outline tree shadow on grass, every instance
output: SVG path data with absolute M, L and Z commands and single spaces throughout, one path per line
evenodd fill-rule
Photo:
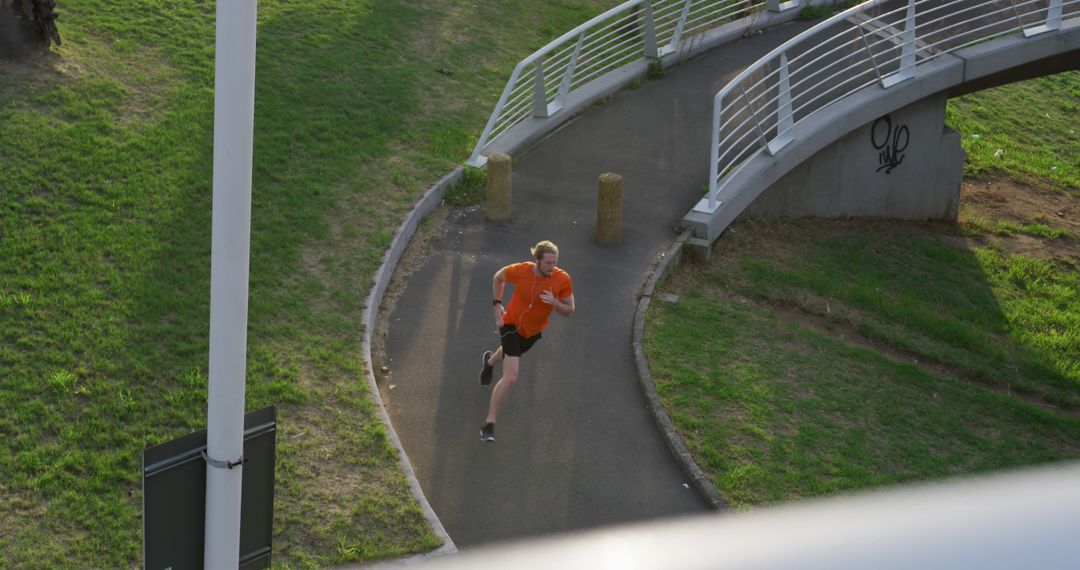
M 32 19 L 26 18 L 22 11 L 17 9 L 16 5 L 8 0 L 1 0 L 0 5 L 0 60 L 20 60 L 36 54 L 40 54 L 48 51 L 49 44 L 39 27 Z

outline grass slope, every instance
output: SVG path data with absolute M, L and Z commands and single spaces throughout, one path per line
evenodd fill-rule
M 695 458 L 730 504 L 738 508 L 911 481 L 1080 458 L 1080 284 L 1073 232 L 1050 223 L 992 219 L 964 204 L 961 223 L 956 226 L 844 221 L 806 221 L 738 224 L 719 241 L 713 259 L 704 267 L 682 266 L 665 288 L 681 296 L 677 303 L 653 303 L 647 320 L 646 351 L 659 394 Z M 1080 74 L 1073 72 L 966 96 L 949 103 L 949 123 L 964 134 L 968 175 L 1002 175 L 1053 191 L 1076 195 L 1079 150 L 1074 120 Z M 1030 236 L 1059 253 L 1045 258 L 1010 254 L 1000 240 L 1015 234 Z M 1053 220 L 1052 212 L 1042 212 L 1034 219 Z
M 657 390 L 699 464 L 733 507 L 742 507 L 885 485 L 1080 457 L 1080 277 L 1073 267 L 1018 256 L 1006 257 L 988 247 L 968 252 L 946 243 L 943 236 L 901 224 L 807 221 L 743 225 L 721 242 L 708 268 L 683 266 L 667 289 L 682 296 L 675 304 L 654 304 L 650 312 L 645 345 Z
M 947 109 L 947 123 L 963 135 L 963 145 L 966 155 L 965 176 L 982 176 L 995 171 L 1005 172 L 1015 179 L 1032 185 L 1080 192 L 1080 123 L 1076 120 L 1080 113 L 1080 71 L 1071 71 L 974 93 L 950 100 Z
M 0 567 L 132 567 L 141 559 L 140 450 L 205 425 L 208 335 L 214 32 L 214 4 L 191 0 L 72 0 L 61 5 L 64 45 L 45 58 L 3 66 L 0 98 L 0 407 Z M 404 213 L 430 184 L 465 158 L 515 61 L 609 4 L 590 0 L 490 2 L 359 0 L 353 2 L 264 0 L 259 7 L 247 396 L 248 410 L 275 402 L 279 407 L 275 564 L 281 567 L 309 567 L 423 551 L 437 545 L 411 496 L 363 379 L 359 319 L 371 276 Z

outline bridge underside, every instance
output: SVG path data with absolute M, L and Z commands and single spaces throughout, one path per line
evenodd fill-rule
M 1024 65 L 1014 67 L 967 81 L 950 89 L 947 93 L 949 98 L 956 97 L 983 90 L 1054 74 L 1069 71 L 1080 70 L 1080 50 L 1074 50 L 1029 62 Z

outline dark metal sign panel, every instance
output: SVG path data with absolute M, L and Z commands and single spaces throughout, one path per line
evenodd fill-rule
M 143 451 L 143 471 L 144 569 L 149 570 L 196 570 L 203 569 L 205 512 L 206 464 L 202 454 L 206 449 L 207 432 L 203 429 Z M 270 406 L 245 415 L 240 538 L 240 570 L 269 569 L 271 560 L 276 426 L 276 407 Z

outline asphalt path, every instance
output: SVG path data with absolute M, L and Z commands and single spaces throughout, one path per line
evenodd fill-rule
M 382 390 L 390 416 L 430 503 L 458 548 L 613 524 L 679 516 L 709 510 L 669 451 L 648 411 L 638 384 L 630 342 L 637 296 L 651 267 L 676 236 L 674 227 L 703 194 L 707 173 L 709 127 L 713 94 L 744 67 L 811 24 L 789 23 L 750 38 L 730 43 L 668 70 L 665 77 L 621 92 L 577 118 L 516 160 L 513 176 L 513 217 L 506 223 L 487 222 L 478 208 L 453 211 L 444 231 L 432 240 L 430 254 L 410 278 L 389 319 L 386 347 L 394 390 Z M 491 277 L 501 266 L 529 259 L 529 247 L 541 239 L 550 239 L 561 247 L 560 264 L 573 278 L 577 310 L 570 319 L 554 315 L 540 342 L 521 359 L 521 374 L 499 416 L 495 443 L 482 443 L 479 438 L 491 391 L 478 383 L 482 352 L 499 346 L 491 305 Z M 594 241 L 598 175 L 611 171 L 624 177 L 624 234 L 620 246 L 600 246 Z

